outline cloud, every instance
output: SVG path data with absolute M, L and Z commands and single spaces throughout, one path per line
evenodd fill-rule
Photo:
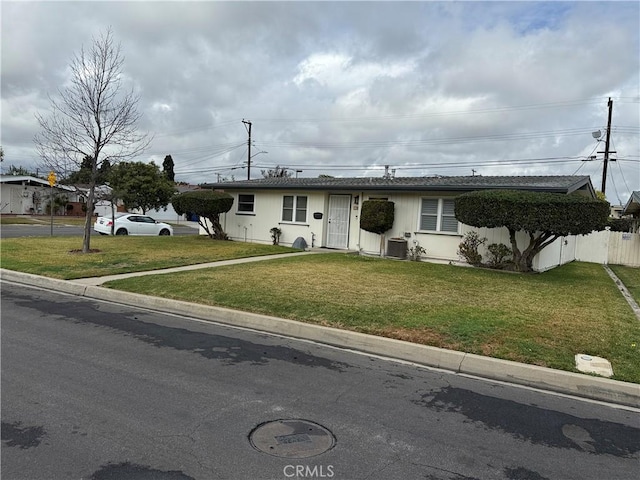
M 614 97 L 614 143 L 621 161 L 611 171 L 613 201 L 617 203 L 616 188 L 623 202 L 631 189 L 640 189 L 639 103 L 640 81 L 640 41 L 637 24 L 640 6 L 631 2 L 198 2 L 4 2 L 2 8 L 2 140 L 6 166 L 13 164 L 34 168 L 39 164 L 31 138 L 39 131 L 34 112 L 47 112 L 48 100 L 68 79 L 68 65 L 73 55 L 110 27 L 123 49 L 127 82 L 140 96 L 141 128 L 155 135 L 152 145 L 140 160 L 161 162 L 167 153 L 173 156 L 179 181 L 214 182 L 218 174 L 244 178 L 247 134 L 243 119 L 252 121 L 253 152 L 269 151 L 254 158 L 255 172 L 278 165 L 304 170 L 301 176 L 327 173 L 358 176 L 381 173 L 385 163 L 395 167 L 398 175 L 470 174 L 472 168 L 483 174 L 591 174 L 594 185 L 600 184 L 601 162 L 581 162 L 596 146 L 590 131 L 606 128 L 606 98 Z M 522 160 L 558 158 L 528 163 Z

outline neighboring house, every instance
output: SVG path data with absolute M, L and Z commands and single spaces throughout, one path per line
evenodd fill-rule
M 37 177 L 24 175 L 0 175 L 0 213 L 5 214 L 45 214 L 46 210 L 52 191 L 48 181 Z M 74 202 L 81 201 L 83 195 L 74 188 L 68 186 L 56 184 L 53 188 L 54 195 L 64 195 L 68 202 Z
M 463 193 L 478 190 L 500 189 L 521 190 L 567 194 L 575 192 L 595 198 L 595 191 L 588 176 L 473 176 L 465 177 L 294 178 L 275 178 L 207 184 L 202 186 L 227 192 L 235 198 L 231 211 L 221 216 L 222 226 L 231 239 L 259 243 L 271 243 L 270 229 L 274 227 L 281 229 L 280 244 L 290 245 L 301 236 L 309 246 L 356 251 L 367 254 L 380 254 L 380 236 L 359 229 L 360 207 L 363 201 L 371 199 L 385 199 L 395 203 L 395 219 L 392 229 L 385 233 L 385 237 L 406 239 L 409 247 L 418 244 L 426 249 L 426 257 L 448 261 L 458 261 L 457 249 L 462 237 L 471 227 L 459 223 L 454 217 L 454 197 Z M 482 233 L 492 242 L 509 243 L 505 228 Z M 535 267 L 540 270 L 563 262 L 561 245 L 558 259 L 540 259 Z M 544 250 L 552 251 L 553 245 Z
M 633 217 L 633 222 L 632 231 L 636 233 L 640 233 L 640 191 L 633 191 L 628 201 L 625 205 L 621 213 L 624 216 L 629 215 Z
M 610 210 L 610 217 L 613 218 L 618 219 L 622 218 L 622 212 L 624 208 L 623 206 L 619 205 L 611 205 Z
M 155 219 L 164 221 L 175 222 L 186 221 L 190 220 L 197 221 L 197 219 L 188 218 L 184 215 L 178 215 L 175 211 L 171 203 L 169 203 L 165 209 L 153 209 L 146 212 L 146 215 L 150 216 Z M 176 184 L 177 193 L 182 193 L 201 189 L 201 187 L 197 185 L 183 184 Z M 136 213 L 142 213 L 142 209 L 134 209 Z
M 86 215 L 86 201 L 88 197 L 89 188 L 89 184 L 78 184 L 67 188 L 72 189 L 76 194 L 76 200 L 68 202 L 67 211 L 67 215 L 82 216 Z M 94 192 L 94 216 L 104 216 L 111 215 L 111 203 L 110 199 L 111 189 L 108 185 L 96 185 Z M 125 211 L 121 201 L 116 201 L 115 208 L 116 213 Z

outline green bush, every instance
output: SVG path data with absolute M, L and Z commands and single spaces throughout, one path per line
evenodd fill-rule
M 455 216 L 462 223 L 475 227 L 497 228 L 504 227 L 509 231 L 513 260 L 516 270 L 524 272 L 531 271 L 533 259 L 541 250 L 555 241 L 559 237 L 571 235 L 583 235 L 604 229 L 609 214 L 610 206 L 606 201 L 598 200 L 580 193 L 568 194 L 504 190 L 473 191 L 455 198 Z M 522 248 L 518 247 L 516 235 L 519 230 L 528 234 L 529 244 Z
M 611 231 L 622 232 L 632 232 L 633 218 L 609 218 L 607 224 L 610 227 Z
M 464 234 L 463 241 L 459 244 L 458 255 L 471 265 L 476 266 L 482 265 L 482 255 L 478 252 L 478 248 L 487 241 L 487 237 L 479 237 L 479 234 L 475 231 L 471 231 Z
M 498 244 L 494 243 L 488 246 L 487 249 L 489 252 L 489 258 L 488 265 L 493 268 L 502 268 L 508 261 L 507 257 L 510 257 L 512 254 L 512 250 L 506 245 L 502 243 Z
M 362 206 L 360 218 L 360 228 L 366 231 L 378 234 L 382 234 L 392 228 L 394 221 L 394 202 L 383 200 L 367 200 L 362 203 Z
M 174 196 L 171 202 L 176 212 L 180 215 L 191 213 L 198 215 L 198 222 L 208 234 L 210 238 L 226 240 L 228 238 L 223 230 L 219 220 L 219 215 L 229 211 L 233 204 L 233 197 L 227 193 L 210 190 L 196 190 L 182 193 Z M 208 223 L 202 220 L 207 219 Z

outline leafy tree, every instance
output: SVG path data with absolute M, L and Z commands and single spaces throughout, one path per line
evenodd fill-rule
M 4 151 L 1 145 L 0 148 L 0 161 L 1 163 L 4 159 Z
M 93 161 L 91 156 L 85 156 L 82 161 L 79 170 L 72 172 L 68 177 L 64 179 L 64 183 L 71 185 L 90 185 L 93 174 Z M 101 163 L 96 176 L 96 186 L 98 186 L 108 182 L 111 166 L 110 161 L 106 160 Z
M 57 99 L 50 98 L 51 112 L 49 116 L 36 115 L 41 131 L 34 139 L 36 146 L 46 168 L 60 172 L 81 167 L 82 161 L 88 157 L 90 161 L 90 173 L 87 206 L 85 219 L 82 252 L 89 254 L 93 211 L 95 199 L 95 189 L 99 179 L 99 173 L 104 162 L 115 163 L 133 158 L 141 153 L 149 144 L 148 136 L 137 133 L 136 124 L 140 117 L 137 107 L 140 98 L 131 91 L 123 92 L 122 82 L 126 77 L 123 70 L 124 61 L 119 44 L 114 44 L 111 29 L 94 40 L 88 51 L 83 48 L 73 58 L 70 64 L 71 76 L 68 80 L 67 86 L 59 90 Z
M 292 177 L 293 173 L 288 170 L 284 167 L 280 167 L 278 164 L 274 169 L 262 170 L 261 169 L 261 173 L 264 178 L 287 178 Z
M 171 155 L 167 155 L 164 160 L 163 163 L 163 170 L 164 174 L 169 181 L 174 182 L 175 182 L 174 163 L 173 159 L 172 159 Z
M 535 256 L 543 249 L 560 237 L 570 235 L 584 235 L 604 228 L 609 214 L 609 203 L 577 194 L 569 195 L 521 191 L 493 190 L 471 192 L 458 196 L 455 201 L 455 216 L 461 222 L 471 226 L 493 228 L 506 227 L 509 233 L 514 266 L 517 271 L 525 272 L 532 271 L 532 263 Z M 529 236 L 529 243 L 523 250 L 519 246 L 515 235 L 522 230 Z
M 158 166 L 153 163 L 133 162 L 122 162 L 111 168 L 110 181 L 110 186 L 113 190 L 113 195 L 122 200 L 128 210 L 140 208 L 144 213 L 151 209 L 166 208 L 176 191 L 174 183 L 169 181 L 161 171 Z
M 198 215 L 198 221 L 200 225 L 207 233 L 210 238 L 225 240 L 228 238 L 223 229 L 220 223 L 220 214 L 228 212 L 231 208 L 233 204 L 233 197 L 226 193 L 205 189 L 185 192 L 175 196 L 171 202 L 176 212 L 180 215 L 190 213 Z M 204 221 L 205 218 L 208 222 Z
M 384 233 L 392 228 L 394 220 L 394 202 L 383 200 L 367 200 L 362 203 L 360 218 L 360 228 L 366 231 L 381 235 L 380 244 L 380 256 L 384 251 Z

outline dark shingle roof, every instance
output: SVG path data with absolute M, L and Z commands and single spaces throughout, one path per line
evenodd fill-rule
M 636 214 L 640 213 L 640 191 L 633 191 L 631 195 L 622 212 L 623 215 Z
M 510 189 L 568 193 L 581 189 L 587 189 L 591 195 L 595 195 L 592 187 L 589 176 L 451 176 L 445 177 L 397 177 L 393 178 L 375 177 L 340 178 L 267 178 L 252 180 L 206 184 L 205 187 L 231 191 L 236 190 L 317 190 L 340 191 L 366 190 L 389 191 L 466 191 L 490 189 Z

